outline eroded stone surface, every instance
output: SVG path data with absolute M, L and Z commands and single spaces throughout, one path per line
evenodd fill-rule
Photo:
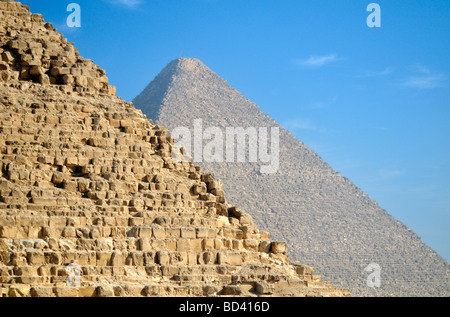
M 155 125 L 131 104 L 115 96 L 102 70 L 89 61 L 81 58 L 73 47 L 40 16 L 29 13 L 28 8 L 18 2 L 0 1 L 0 51 L 2 57 L 0 97 L 0 296 L 72 297 L 113 296 L 350 296 L 349 292 L 321 281 L 308 266 L 290 263 L 282 243 L 273 244 L 269 234 L 256 228 L 250 215 L 227 203 L 219 181 L 191 163 L 175 163 L 171 157 L 173 141 L 165 128 Z

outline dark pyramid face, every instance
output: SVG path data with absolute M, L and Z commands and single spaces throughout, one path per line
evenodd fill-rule
M 276 173 L 261 173 L 262 161 L 254 163 L 233 161 L 225 163 L 213 162 L 195 162 L 205 169 L 213 172 L 222 180 L 230 202 L 240 206 L 251 214 L 258 225 L 271 233 L 273 237 L 287 241 L 291 258 L 313 266 L 324 278 L 349 288 L 356 295 L 379 296 L 449 296 L 448 263 L 421 241 L 417 235 L 391 216 L 346 178 L 337 173 L 315 153 L 261 110 L 258 106 L 246 98 L 201 62 L 197 59 L 183 58 L 171 62 L 134 100 L 134 104 L 158 124 L 162 124 L 172 132 L 175 128 L 184 127 L 191 129 L 192 135 L 196 123 L 201 122 L 204 131 L 209 127 L 220 127 L 225 135 L 226 128 L 279 127 L 279 167 Z M 381 287 L 368 287 L 368 278 L 372 279 L 379 267 Z

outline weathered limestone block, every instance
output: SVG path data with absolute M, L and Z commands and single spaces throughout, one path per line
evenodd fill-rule
M 97 252 L 96 255 L 96 265 L 99 266 L 109 266 L 111 258 L 111 253 L 109 252 Z
M 254 251 L 258 251 L 259 243 L 259 241 L 254 239 L 247 239 L 245 240 L 244 241 L 244 247 L 249 250 Z
M 73 85 L 75 81 L 74 77 L 72 75 L 68 74 L 64 74 L 62 77 L 62 80 L 65 85 Z
M 96 295 L 99 297 L 114 297 L 115 295 L 114 289 L 113 286 L 107 285 L 103 286 L 98 286 L 96 290 Z
M 0 62 L 0 71 L 8 71 L 10 68 L 7 62 L 1 61 Z
M 30 293 L 30 289 L 31 289 L 30 285 L 22 284 L 16 284 L 11 286 L 10 286 L 8 294 L 9 297 L 28 297 L 28 296 Z
M 260 252 L 269 253 L 271 248 L 271 243 L 272 242 L 264 240 L 266 241 L 261 241 L 258 248 Z
M 0 70 L 0 82 L 7 82 L 9 81 L 11 77 L 11 73 L 7 70 Z
M 293 263 L 295 271 L 298 275 L 305 276 L 309 276 L 312 278 L 314 274 L 314 268 L 304 265 L 296 263 Z
M 44 19 L 42 14 L 32 14 L 31 17 L 31 21 L 34 22 L 44 22 Z
M 169 265 L 170 263 L 170 256 L 168 252 L 164 251 L 158 251 L 156 254 L 156 259 L 157 263 L 163 266 L 165 265 Z
M 176 250 L 180 252 L 186 252 L 191 251 L 191 241 L 187 239 L 177 240 L 177 245 Z
M 38 66 L 32 66 L 29 70 L 29 74 L 32 75 L 38 76 L 43 75 L 46 73 L 46 69 L 45 71 L 42 67 Z
M 287 250 L 286 246 L 286 242 L 272 242 L 271 245 L 271 252 L 278 254 L 285 254 Z
M 263 281 L 257 283 L 255 289 L 258 293 L 262 295 L 266 295 L 273 294 L 274 292 L 274 287 L 273 285 Z
M 118 251 L 115 252 L 114 251 L 111 257 L 111 266 L 118 267 L 120 267 L 124 265 L 124 260 L 122 252 Z
M 238 240 L 235 239 L 231 240 L 232 244 L 232 249 L 237 250 L 239 251 L 244 250 L 244 242 L 242 240 Z
M 195 239 L 197 236 L 196 230 L 193 228 L 185 227 L 187 228 L 181 228 L 181 238 L 190 239 Z
M 222 294 L 227 296 L 234 295 L 238 295 L 242 294 L 242 291 L 241 286 L 237 285 L 228 285 L 224 287 L 222 291 Z
M 23 51 L 27 49 L 28 47 L 28 45 L 26 41 L 24 40 L 16 39 L 8 42 L 7 44 L 11 49 Z
M 39 251 L 34 251 L 32 252 L 27 252 L 27 260 L 30 265 L 41 265 L 45 264 L 45 260 L 44 253 Z
M 43 74 L 39 76 L 39 83 L 41 83 L 43 85 L 49 85 L 51 84 L 49 76 L 45 74 Z
M 7 63 L 9 63 L 13 62 L 15 58 L 12 53 L 11 51 L 4 51 L 2 54 L 2 60 Z
M 152 246 L 149 238 L 142 238 L 138 240 L 138 249 L 142 251 L 150 251 L 154 248 Z
M 53 291 L 53 287 L 33 287 L 31 290 L 31 296 L 34 297 L 55 297 L 55 293 Z
M 57 67 L 53 67 L 50 71 L 50 74 L 55 77 L 59 76 L 70 75 L 71 73 L 71 72 L 70 68 Z
M 5 226 L 1 226 L 0 229 L 0 238 L 5 238 L 12 239 L 16 238 L 17 234 L 17 229 L 14 227 Z
M 215 246 L 215 240 L 213 239 L 203 239 L 203 250 L 213 250 Z
M 154 227 L 153 230 L 153 237 L 157 239 L 162 239 L 166 238 L 166 229 L 163 227 Z
M 78 288 L 78 296 L 81 297 L 94 297 L 96 293 L 96 288 L 92 286 L 87 286 L 89 287 L 82 287 Z
M 233 252 L 229 251 L 230 252 L 222 252 L 218 253 L 218 264 L 221 265 L 241 265 L 242 263 L 242 258 L 241 253 L 237 252 Z

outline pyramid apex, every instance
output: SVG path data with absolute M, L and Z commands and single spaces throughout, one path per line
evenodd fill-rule
M 196 58 L 181 57 L 173 61 L 179 69 L 190 70 L 190 71 L 194 70 L 198 68 L 203 68 L 207 66 L 200 60 Z
M 180 63 L 199 63 L 203 64 L 198 58 L 184 57 L 179 57 L 181 58 L 177 58 L 176 61 L 178 61 Z

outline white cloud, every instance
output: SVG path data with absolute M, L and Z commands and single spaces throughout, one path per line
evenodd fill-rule
M 315 68 L 321 67 L 325 65 L 336 61 L 339 60 L 338 56 L 335 54 L 329 54 L 331 55 L 321 56 L 311 56 L 307 59 L 303 60 L 296 59 L 295 58 L 294 63 L 301 66 Z
M 129 8 L 134 8 L 138 6 L 144 2 L 141 0 L 103 0 L 103 1 L 113 5 L 118 5 L 123 6 Z
M 421 64 L 417 64 L 409 68 L 414 74 L 402 82 L 403 86 L 411 88 L 420 89 L 429 89 L 436 88 L 442 86 L 443 82 L 446 78 L 442 74 L 438 74 L 432 71 L 427 67 Z
M 425 76 L 411 77 L 404 81 L 403 85 L 407 87 L 421 89 L 430 89 L 440 87 L 444 78 L 443 76 L 439 75 L 434 75 L 436 76 L 430 75 L 432 76 Z
M 304 110 L 316 110 L 323 109 L 327 108 L 332 105 L 338 100 L 337 96 L 333 96 L 335 97 L 331 98 L 326 101 L 319 101 L 313 102 L 301 107 Z
M 300 129 L 301 130 L 316 130 L 316 128 L 312 123 L 307 120 L 299 118 L 295 118 L 297 119 L 294 119 L 284 122 L 283 126 L 287 129 L 290 130 L 296 130 Z
M 393 170 L 385 169 L 382 169 L 378 170 L 378 175 L 376 179 L 376 181 L 382 181 L 390 179 L 395 178 L 404 174 L 405 174 L 405 171 L 403 170 Z
M 416 73 L 426 74 L 427 75 L 431 74 L 431 72 L 429 68 L 421 64 L 417 64 L 412 67 L 411 68 L 412 71 Z
M 309 120 L 301 118 L 295 118 L 290 120 L 286 121 L 281 124 L 284 128 L 291 131 L 300 130 L 316 131 L 317 132 L 323 133 L 327 132 L 327 130 L 323 128 L 318 127 Z
M 366 73 L 367 77 L 372 77 L 385 76 L 390 74 L 394 72 L 394 68 L 392 67 L 388 67 L 381 71 L 372 72 Z

